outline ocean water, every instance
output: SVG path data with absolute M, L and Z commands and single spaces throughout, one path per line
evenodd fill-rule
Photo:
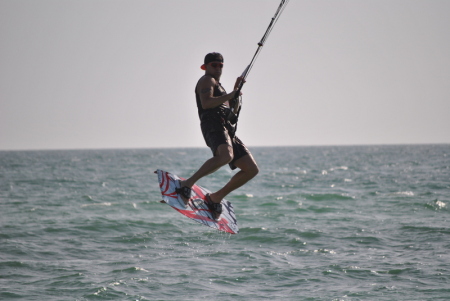
M 160 168 L 184 177 L 189 176 L 211 154 L 207 148 L 195 149 L 100 150 L 0 152 L 0 300 L 450 300 L 450 145 L 404 145 L 399 146 L 285 147 L 263 147 L 251 149 L 260 167 L 260 174 L 252 181 L 226 198 L 234 204 L 240 230 L 238 235 L 222 233 L 196 223 L 181 215 L 167 205 L 159 203 L 160 194 L 154 169 Z M 213 190 L 220 188 L 234 172 L 225 167 L 197 183 Z

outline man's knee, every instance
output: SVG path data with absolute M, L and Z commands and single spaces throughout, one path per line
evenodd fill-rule
M 251 155 L 249 155 L 243 157 L 235 162 L 236 166 L 238 167 L 247 174 L 248 178 L 250 179 L 256 176 L 259 172 L 259 168 L 255 161 Z
M 251 176 L 252 178 L 256 176 L 259 172 L 259 168 L 255 162 L 254 164 L 252 164 L 248 167 L 247 171 Z
M 232 147 L 228 145 L 220 145 L 217 150 L 216 155 L 216 156 L 220 162 L 221 165 L 225 165 L 229 163 L 233 160 L 234 156 Z
M 233 159 L 233 154 L 232 152 L 230 153 L 226 153 L 221 155 L 220 157 L 220 161 L 222 165 L 225 165 L 230 163 Z

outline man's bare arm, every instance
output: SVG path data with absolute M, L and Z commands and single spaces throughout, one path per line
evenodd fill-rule
M 197 90 L 200 96 L 201 105 L 203 109 L 209 109 L 214 108 L 219 106 L 227 101 L 231 100 L 235 96 L 236 89 L 229 93 L 221 96 L 215 97 L 213 95 L 214 91 L 214 87 L 216 84 L 216 80 L 209 76 L 204 76 L 200 81 Z

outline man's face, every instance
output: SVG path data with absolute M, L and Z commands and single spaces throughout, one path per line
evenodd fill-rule
M 214 77 L 220 77 L 222 73 L 223 64 L 222 62 L 214 61 L 215 62 L 211 62 L 206 65 L 206 69 L 207 73 L 212 75 Z

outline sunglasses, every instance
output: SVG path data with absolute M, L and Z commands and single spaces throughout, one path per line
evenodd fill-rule
M 223 68 L 223 63 L 210 63 L 210 64 L 213 68 L 217 68 L 218 67 Z

